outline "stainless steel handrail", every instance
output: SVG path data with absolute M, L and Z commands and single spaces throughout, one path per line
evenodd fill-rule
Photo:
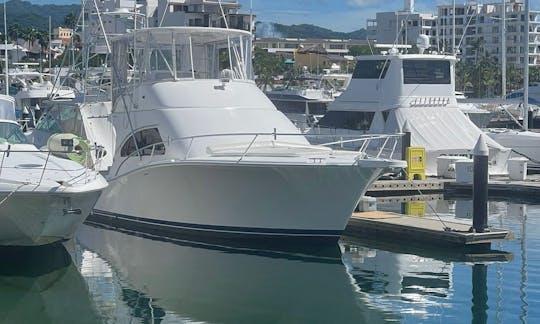
M 182 160 L 189 160 L 194 142 L 198 139 L 233 136 L 254 136 L 250 140 L 249 144 L 243 152 L 239 152 L 240 157 L 235 163 L 241 162 L 249 153 L 256 141 L 260 138 L 266 136 L 273 140 L 278 137 L 291 136 L 314 137 L 320 138 L 323 137 L 336 137 L 336 135 L 305 134 L 295 133 L 278 133 L 274 131 L 265 133 L 230 133 L 208 134 L 190 136 L 167 140 L 154 143 L 141 147 L 127 155 L 116 169 L 115 176 L 118 175 L 123 166 L 131 156 L 145 156 L 153 159 L 156 145 L 163 145 L 166 149 L 175 143 L 183 141 L 189 141 L 188 147 L 185 155 Z M 399 133 L 397 134 L 373 134 L 344 136 L 340 134 L 341 140 L 319 144 L 319 146 L 325 146 L 340 145 L 353 143 L 362 142 L 360 148 L 356 151 L 360 153 L 357 157 L 368 158 L 367 152 L 366 152 L 372 141 L 380 140 L 384 140 L 383 144 L 376 151 L 375 158 L 380 158 L 391 139 L 393 144 L 387 157 L 390 158 L 394 155 L 398 140 L 404 135 Z M 152 154 L 148 155 L 140 154 L 145 150 L 152 148 Z M 343 137 L 355 137 L 352 139 L 343 139 Z

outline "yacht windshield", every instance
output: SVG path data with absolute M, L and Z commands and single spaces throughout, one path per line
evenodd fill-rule
M 26 138 L 21 130 L 19 125 L 17 124 L 6 122 L 0 122 L 0 143 L 5 143 L 16 144 L 27 143 Z
M 52 134 L 57 133 L 70 133 L 75 134 L 84 138 L 86 137 L 82 117 L 77 106 L 61 105 L 55 105 L 42 115 L 37 124 L 36 129 Z
M 384 79 L 387 71 L 391 62 L 390 60 L 361 60 L 356 63 L 355 69 L 353 73 L 353 79 Z
M 450 62 L 445 60 L 404 60 L 403 63 L 404 84 L 451 84 Z

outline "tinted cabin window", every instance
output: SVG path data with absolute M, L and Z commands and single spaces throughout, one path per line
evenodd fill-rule
M 324 116 L 318 123 L 319 127 L 332 128 L 337 128 L 353 130 L 363 130 L 367 131 L 370 127 L 375 113 L 373 112 L 364 112 L 342 111 L 328 111 Z
M 353 73 L 353 78 L 358 79 L 380 79 L 378 78 L 384 79 L 387 71 L 391 61 L 383 60 L 369 60 L 365 61 L 357 61 L 355 69 Z
M 450 69 L 450 61 L 412 60 L 404 60 L 403 64 L 404 84 L 451 84 Z
M 165 147 L 163 143 L 162 144 L 162 139 L 157 128 L 151 128 L 138 131 L 134 134 L 137 145 L 136 147 L 133 137 L 129 137 L 126 141 L 122 147 L 121 152 L 121 156 L 123 157 L 131 155 L 134 156 L 139 156 L 136 152 L 138 148 L 143 156 L 146 155 L 165 155 Z

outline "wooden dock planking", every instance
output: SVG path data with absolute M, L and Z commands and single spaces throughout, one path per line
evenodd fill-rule
M 427 242 L 437 245 L 462 245 L 485 244 L 512 239 L 513 235 L 510 231 L 499 229 L 491 228 L 489 232 L 481 233 L 474 233 L 470 232 L 471 225 L 460 223 L 424 218 L 407 216 L 399 214 L 377 211 L 372 212 L 364 212 L 354 213 L 351 218 L 345 231 L 345 235 L 363 234 L 381 236 L 397 241 L 418 241 Z

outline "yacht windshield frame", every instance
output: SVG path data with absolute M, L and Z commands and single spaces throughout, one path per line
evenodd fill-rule
M 118 86 L 122 87 L 128 84 L 173 80 L 174 81 L 190 79 L 218 79 L 222 78 L 224 70 L 228 70 L 226 74 L 232 80 L 253 80 L 251 57 L 252 58 L 251 34 L 244 31 L 218 28 L 182 27 L 170 27 L 168 28 L 150 28 L 136 31 L 113 40 L 113 76 Z

